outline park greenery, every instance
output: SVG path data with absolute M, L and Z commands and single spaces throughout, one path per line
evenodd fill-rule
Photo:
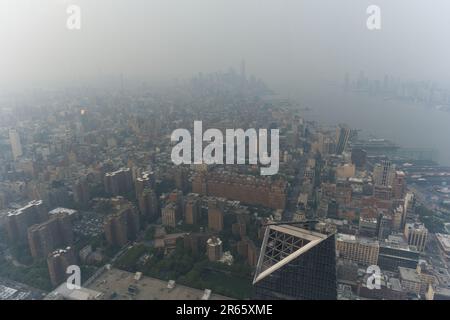
M 37 260 L 30 265 L 21 265 L 17 266 L 3 257 L 0 257 L 0 277 L 1 277 L 13 280 L 47 292 L 51 290 L 52 288 L 45 259 Z
M 202 290 L 207 288 L 218 294 L 240 299 L 250 298 L 252 294 L 251 273 L 251 268 L 242 261 L 237 260 L 233 265 L 229 266 L 219 262 L 210 262 L 204 253 L 195 253 L 184 247 L 183 241 L 180 239 L 177 243 L 176 247 L 173 251 L 165 255 L 164 249 L 158 249 L 149 247 L 142 244 L 135 245 L 116 261 L 115 267 L 131 272 L 142 271 L 144 275 L 164 280 L 175 280 L 177 283 Z M 147 260 L 142 258 L 147 256 Z

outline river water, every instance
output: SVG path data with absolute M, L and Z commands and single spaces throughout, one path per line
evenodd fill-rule
M 310 94 L 303 92 L 296 99 L 302 106 L 312 108 L 305 112 L 305 119 L 310 120 L 316 120 L 322 124 L 333 126 L 339 123 L 345 123 L 354 128 L 362 130 L 362 136 L 373 136 L 388 139 L 404 147 L 417 148 L 429 148 L 437 150 L 439 163 L 443 165 L 450 165 L 450 112 L 442 111 L 416 103 L 393 100 L 387 100 L 382 97 L 369 95 L 365 93 L 347 92 L 338 87 L 329 86 L 318 94 Z

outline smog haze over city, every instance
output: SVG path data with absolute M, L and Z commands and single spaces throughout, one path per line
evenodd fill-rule
M 357 73 L 362 70 L 376 77 L 382 78 L 386 72 L 412 80 L 431 80 L 450 84 L 449 76 L 442 71 L 450 69 L 450 62 L 446 58 L 450 53 L 450 48 L 445 41 L 445 31 L 450 29 L 448 14 L 450 7 L 446 0 L 437 0 L 432 7 L 424 1 L 377 1 L 382 11 L 382 30 L 372 33 L 366 28 L 366 9 L 373 2 L 356 0 L 336 1 L 325 0 L 313 1 L 238 1 L 206 0 L 184 1 L 103 0 L 87 1 L 42 0 L 38 2 L 21 0 L 17 1 L 3 0 L 1 4 L 2 73 L 0 78 L 2 86 L 12 86 L 16 88 L 69 84 L 73 82 L 101 80 L 101 76 L 112 76 L 123 73 L 130 77 L 156 81 L 167 79 L 188 77 L 197 72 L 223 69 L 245 58 L 249 67 L 255 74 L 282 90 L 298 90 L 304 85 L 320 90 L 320 81 L 341 81 L 345 72 Z M 78 33 L 71 33 L 66 29 L 67 7 L 71 4 L 77 4 L 83 9 L 82 26 Z
M 450 58 L 450 3 L 445 0 L 394 0 L 39 0 L 0 0 L 0 300 L 178 300 L 169 312 L 179 315 L 277 315 L 277 300 L 450 300 Z M 210 300 L 210 307 L 193 307 L 188 300 Z

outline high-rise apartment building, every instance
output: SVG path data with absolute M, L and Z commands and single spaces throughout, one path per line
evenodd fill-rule
M 42 200 L 33 200 L 23 207 L 19 209 L 9 212 L 6 217 L 6 229 L 8 237 L 11 242 L 26 242 L 28 234 L 28 228 L 35 224 L 37 224 L 46 221 L 48 218 L 48 213 Z
M 107 241 L 109 245 L 121 247 L 125 245 L 128 241 L 133 240 L 136 238 L 139 231 L 139 223 L 140 223 L 138 214 L 134 208 L 130 205 L 122 205 L 116 208 L 116 212 L 108 216 L 104 224 L 105 236 Z
M 185 223 L 188 224 L 195 225 L 199 222 L 201 215 L 201 201 L 199 196 L 198 195 L 190 194 L 192 195 L 188 195 L 187 200 L 186 198 L 184 213 L 185 211 Z
M 106 173 L 104 179 L 104 184 L 105 192 L 111 195 L 126 195 L 133 191 L 133 184 L 132 173 L 130 168 L 122 168 L 117 171 Z
M 153 189 L 155 185 L 155 180 L 154 173 L 152 172 L 143 172 L 140 176 L 136 178 L 135 185 L 136 198 L 140 199 L 139 198 L 139 197 L 145 189 Z
M 79 204 L 82 206 L 87 206 L 90 199 L 90 191 L 88 182 L 86 177 L 82 177 L 76 181 L 73 186 L 73 195 L 75 203 Z
M 170 202 L 166 204 L 162 210 L 161 214 L 162 220 L 162 225 L 165 226 L 172 227 L 176 227 L 177 222 L 179 218 L 177 206 L 174 202 Z
M 159 215 L 159 211 L 158 200 L 156 194 L 151 188 L 146 188 L 139 193 L 138 198 L 139 209 L 144 222 L 152 222 L 156 220 Z
M 212 231 L 219 232 L 223 230 L 223 226 L 224 216 L 223 210 L 217 200 L 210 200 L 208 203 L 208 228 Z
M 71 247 L 67 247 L 64 249 L 60 249 L 56 250 L 48 255 L 47 260 L 47 264 L 51 282 L 54 287 L 59 285 L 66 280 L 69 275 L 66 273 L 68 267 L 77 263 L 76 255 L 74 249 Z
M 212 262 L 220 260 L 222 258 L 223 252 L 222 242 L 220 238 L 214 237 L 213 237 L 207 240 L 207 254 L 209 261 L 213 261 Z
M 187 191 L 188 187 L 188 174 L 186 168 L 182 166 L 178 167 L 177 166 L 175 170 L 174 171 L 174 178 L 175 186 L 177 189 L 182 191 L 183 193 Z
M 51 252 L 58 248 L 72 245 L 74 238 L 72 227 L 71 218 L 67 213 L 59 213 L 61 214 L 52 215 L 49 220 L 42 223 L 31 226 L 28 230 L 28 241 L 31 254 L 33 258 L 46 257 Z
M 175 189 L 169 194 L 167 200 L 175 204 L 177 212 L 177 218 L 179 219 L 183 216 L 184 212 L 184 200 L 183 193 L 181 190 Z

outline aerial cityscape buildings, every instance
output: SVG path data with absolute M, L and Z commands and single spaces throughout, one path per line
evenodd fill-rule
M 347 124 L 335 124 L 333 128 L 308 120 L 304 110 L 291 100 L 273 96 L 263 81 L 247 77 L 245 64 L 239 74 L 234 71 L 200 74 L 174 88 L 158 89 L 142 87 L 116 92 L 76 91 L 79 100 L 61 96 L 36 98 L 37 109 L 19 105 L 14 111 L 2 109 L 0 140 L 3 151 L 0 156 L 0 296 L 15 297 L 11 290 L 25 290 L 24 297 L 39 299 L 279 299 L 326 300 L 389 299 L 414 300 L 450 299 L 449 191 L 450 169 L 382 139 L 366 139 Z M 207 128 L 280 128 L 280 171 L 274 176 L 261 176 L 259 164 L 196 163 L 176 165 L 171 160 L 172 143 L 169 134 L 177 128 L 191 128 L 199 116 Z M 73 292 L 64 287 L 70 266 L 80 266 L 83 287 Z M 380 284 L 374 289 L 371 270 L 379 270 Z

